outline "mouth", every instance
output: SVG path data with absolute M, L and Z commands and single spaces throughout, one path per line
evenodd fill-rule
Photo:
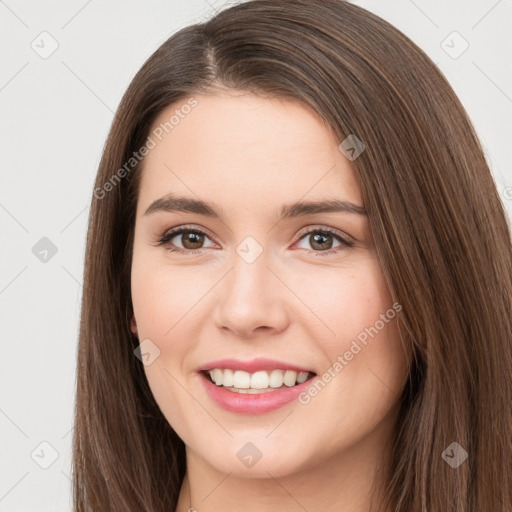
M 208 381 L 227 391 L 243 394 L 262 394 L 295 387 L 302 384 L 316 376 L 316 373 L 309 371 L 300 371 L 279 369 L 267 370 L 259 370 L 252 373 L 242 370 L 235 370 L 228 368 L 214 368 L 210 370 L 202 370 L 201 372 Z
M 266 413 L 285 406 L 296 400 L 311 385 L 317 374 L 310 370 L 280 361 L 265 359 L 259 359 L 251 361 L 243 361 L 231 359 L 226 359 L 212 362 L 198 369 L 206 394 L 216 405 L 225 410 L 233 413 L 253 415 Z

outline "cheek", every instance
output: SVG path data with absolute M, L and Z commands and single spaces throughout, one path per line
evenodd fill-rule
M 140 336 L 162 340 L 172 339 L 173 335 L 183 321 L 189 325 L 189 313 L 207 289 L 207 285 L 201 277 L 189 267 L 182 267 L 176 266 L 172 268 L 160 258 L 157 262 L 149 257 L 145 258 L 142 250 L 140 255 L 134 251 L 131 283 L 134 312 Z
M 354 338 L 366 328 L 371 326 L 391 307 L 393 302 L 379 264 L 374 257 L 368 256 L 345 267 L 333 268 L 323 271 L 304 273 L 297 285 L 298 294 L 305 299 L 305 303 L 311 306 L 311 318 L 315 318 L 323 323 L 322 332 L 323 345 L 330 352 L 344 348 L 345 344 Z
M 334 333 L 324 330 L 324 334 L 317 340 L 317 345 L 323 354 L 323 364 L 317 381 L 301 397 L 300 402 L 304 408 L 303 414 L 318 419 L 314 424 L 317 431 L 311 435 L 311 439 L 330 438 L 329 442 L 317 447 L 319 455 L 324 456 L 331 450 L 354 443 L 376 427 L 399 401 L 400 393 L 407 376 L 406 359 L 397 328 L 397 316 L 400 310 L 398 302 L 393 308 L 393 301 L 380 267 L 375 260 L 369 259 L 350 272 L 333 273 L 326 281 L 316 279 L 317 286 L 329 286 L 327 293 L 320 293 L 319 288 L 315 287 L 315 312 L 329 327 Z
M 194 305 L 201 295 L 198 280 L 189 269 L 176 267 L 171 270 L 167 264 L 151 260 L 150 254 L 134 251 L 131 280 L 133 305 L 140 341 L 149 339 L 157 348 L 157 355 L 149 365 L 144 365 L 144 371 L 151 391 L 160 409 L 171 426 L 187 438 L 186 432 L 189 428 L 186 417 L 183 413 L 191 407 L 190 396 L 183 388 L 184 383 L 187 388 L 190 383 L 185 384 L 183 369 L 192 367 L 189 355 L 194 352 L 194 345 L 201 336 L 195 334 Z
M 337 381 L 332 390 L 342 384 L 343 392 L 355 397 L 363 398 L 367 394 L 378 397 L 381 390 L 389 389 L 393 393 L 399 393 L 406 375 L 406 360 L 397 325 L 397 317 L 401 308 L 400 304 L 394 303 L 380 266 L 375 258 L 368 258 L 359 262 L 358 266 L 338 272 L 331 272 L 324 277 L 318 274 L 302 284 L 312 292 L 308 296 L 314 306 L 313 311 L 322 322 L 322 334 L 317 341 L 325 356 L 324 371 L 337 376 L 343 374 L 343 378 L 332 379 Z

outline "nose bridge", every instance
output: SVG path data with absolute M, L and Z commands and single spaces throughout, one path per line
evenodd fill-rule
M 237 247 L 233 260 L 231 275 L 227 285 L 227 294 L 226 298 L 234 303 L 230 305 L 241 312 L 246 309 L 257 304 L 261 308 L 268 299 L 267 289 L 273 276 L 268 268 L 269 264 L 269 260 L 267 252 L 263 250 L 258 255 L 255 248 L 245 241 Z
M 221 288 L 221 295 L 219 299 L 218 316 L 217 320 L 220 325 L 227 327 L 239 334 L 248 334 L 253 330 L 261 326 L 282 329 L 286 318 L 282 285 L 269 268 L 271 266 L 270 255 L 258 242 L 248 236 L 237 247 L 232 259 L 232 267 Z

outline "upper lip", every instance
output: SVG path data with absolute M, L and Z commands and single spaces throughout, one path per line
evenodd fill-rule
M 293 364 L 278 360 L 263 358 L 258 358 L 250 360 L 225 359 L 212 361 L 205 364 L 198 368 L 198 371 L 208 371 L 216 368 L 221 369 L 241 370 L 249 373 L 253 373 L 260 370 L 273 370 L 275 369 L 290 370 L 298 372 L 309 372 L 314 373 L 312 370 Z

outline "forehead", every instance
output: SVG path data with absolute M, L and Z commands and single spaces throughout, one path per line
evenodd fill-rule
M 360 189 L 349 161 L 338 149 L 339 141 L 312 109 L 296 101 L 260 97 L 244 91 L 231 91 L 204 95 L 193 95 L 170 106 L 159 114 L 152 127 L 151 134 L 155 144 L 144 159 L 139 199 L 141 207 L 169 192 L 179 192 L 183 195 L 212 198 L 219 203 L 239 201 L 241 205 L 256 204 L 267 208 L 271 202 L 282 203 L 296 201 L 303 197 L 308 200 L 335 195 L 358 204 L 362 204 Z

